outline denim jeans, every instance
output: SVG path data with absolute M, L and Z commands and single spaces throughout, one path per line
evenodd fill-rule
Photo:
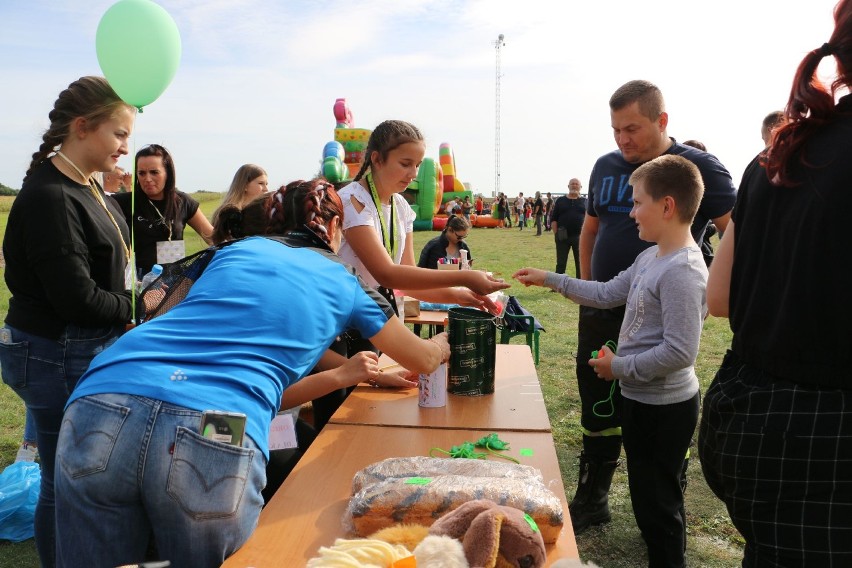
M 29 410 L 26 410 L 25 415 L 25 422 L 23 438 L 23 442 L 28 443 L 37 443 L 37 435 L 34 418 Z
M 0 330 L 0 363 L 3 381 L 22 398 L 35 423 L 41 463 L 41 478 L 39 498 L 35 515 L 35 539 L 42 567 L 52 567 L 55 563 L 54 471 L 56 445 L 65 405 L 72 391 L 94 357 L 115 341 L 124 332 L 124 325 L 95 328 L 85 328 L 69 325 L 58 340 L 49 339 L 7 326 Z
M 59 437 L 56 474 L 57 562 L 58 567 L 98 566 L 109 567 L 142 562 L 152 534 L 161 560 L 169 560 L 172 566 L 218 567 L 245 542 L 255 529 L 263 503 L 261 492 L 266 482 L 266 459 L 250 438 L 246 437 L 242 448 L 204 438 L 200 433 L 201 412 L 136 395 L 104 394 L 79 398 L 68 407 Z

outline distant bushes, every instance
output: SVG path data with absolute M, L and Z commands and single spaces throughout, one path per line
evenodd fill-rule
M 0 184 L 0 196 L 13 196 L 17 195 L 19 190 L 13 189 L 1 183 Z

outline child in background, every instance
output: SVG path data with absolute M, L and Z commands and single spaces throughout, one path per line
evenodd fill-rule
M 680 480 L 681 467 L 697 423 L 699 403 L 699 383 L 694 369 L 706 308 L 707 269 L 700 249 L 691 235 L 690 228 L 703 194 L 703 182 L 699 171 L 693 163 L 677 155 L 663 155 L 641 166 L 630 177 L 634 201 L 630 216 L 636 221 L 641 240 L 658 243 L 640 254 L 632 265 L 608 282 L 588 281 L 531 268 L 520 269 L 512 276 L 524 284 L 550 287 L 579 304 L 601 308 L 627 305 L 617 344 L 617 354 L 605 346 L 589 363 L 602 380 L 621 380 L 624 449 L 626 454 L 629 485 L 635 518 L 648 548 L 649 566 L 685 566 L 685 512 Z

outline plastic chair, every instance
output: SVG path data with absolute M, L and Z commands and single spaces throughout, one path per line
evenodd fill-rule
M 514 315 L 505 313 L 503 317 L 506 322 L 513 320 L 521 322 L 525 326 L 526 331 L 513 331 L 509 329 L 508 325 L 504 325 L 501 329 L 500 334 L 500 344 L 509 344 L 512 337 L 520 336 L 524 336 L 527 344 L 531 349 L 534 355 L 535 364 L 538 365 L 539 361 L 539 340 L 540 332 L 535 325 L 535 318 L 531 316 Z

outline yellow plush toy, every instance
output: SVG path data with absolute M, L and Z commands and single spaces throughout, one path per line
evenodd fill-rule
M 469 568 L 461 542 L 450 537 L 429 535 L 427 527 L 416 525 L 396 525 L 378 532 L 365 539 L 337 539 L 332 547 L 320 547 L 319 556 L 308 561 L 307 568 Z

